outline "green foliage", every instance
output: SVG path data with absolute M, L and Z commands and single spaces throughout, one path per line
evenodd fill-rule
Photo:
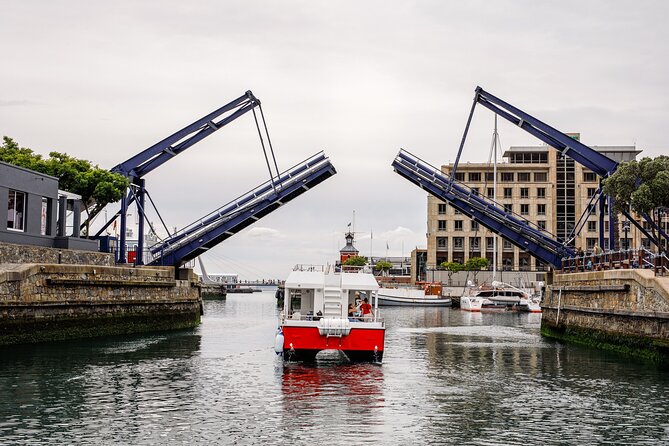
M 474 257 L 470 257 L 465 264 L 465 269 L 471 271 L 479 271 L 487 267 L 490 261 L 486 258 Z
M 392 264 L 390 262 L 383 260 L 379 260 L 375 266 L 376 269 L 380 271 L 387 271 L 391 269 L 392 268 Z
M 669 156 L 662 155 L 653 159 L 646 157 L 639 161 L 630 161 L 621 163 L 616 172 L 603 181 L 604 192 L 615 199 L 615 208 L 617 212 L 631 208 L 638 212 L 650 213 L 656 208 L 669 206 Z
M 456 262 L 443 262 L 438 266 L 441 268 L 449 272 L 449 278 L 453 273 L 457 272 L 462 271 L 466 268 L 463 264 Z
M 365 257 L 361 256 L 350 256 L 343 264 L 343 265 L 350 266 L 363 266 L 367 264 L 367 260 Z
M 40 155 L 27 148 L 22 148 L 11 138 L 4 136 L 3 143 L 0 147 L 0 161 L 37 171 L 59 178 L 59 188 L 82 196 L 87 212 L 92 205 L 102 209 L 108 203 L 120 200 L 128 186 L 128 180 L 122 175 L 113 173 L 92 164 L 88 161 L 75 158 L 63 153 L 55 152 L 50 152 L 49 158 L 45 159 Z

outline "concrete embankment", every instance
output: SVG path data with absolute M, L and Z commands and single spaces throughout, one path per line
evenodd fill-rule
M 3 255 L 2 261 L 13 260 L 17 263 L 0 263 L 0 345 L 165 330 L 192 327 L 199 324 L 202 308 L 199 283 L 192 270 L 180 270 L 178 281 L 173 267 L 113 267 L 109 255 L 30 247 L 2 244 L 0 250 Z M 78 264 L 38 263 L 34 260 L 78 262 Z
M 665 365 L 669 364 L 669 277 L 656 277 L 651 270 L 633 269 L 613 270 L 567 274 L 556 274 L 548 288 L 543 301 L 542 334 L 548 337 L 596 347 L 652 360 Z

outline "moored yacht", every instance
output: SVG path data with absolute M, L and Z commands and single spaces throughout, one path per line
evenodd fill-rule
M 397 287 L 384 286 L 379 289 L 378 294 L 379 305 L 384 306 L 451 306 L 452 302 L 450 298 L 442 296 L 442 287 L 440 283 L 425 283 L 415 286 L 395 286 Z
M 367 269 L 355 267 L 340 267 L 313 265 L 297 265 L 290 274 L 284 283 L 285 295 L 283 310 L 280 315 L 279 328 L 276 338 L 275 351 L 289 361 L 313 361 L 318 353 L 323 350 L 337 350 L 342 352 L 352 361 L 366 361 L 381 362 L 384 350 L 385 325 L 379 314 L 377 293 L 379 286 L 374 276 Z M 366 314 L 358 314 L 362 305 L 368 305 Z M 354 307 L 356 314 L 349 317 L 349 307 Z
M 483 285 L 475 289 L 470 288 L 468 295 L 463 295 L 461 299 L 461 309 L 468 311 L 493 311 L 498 310 L 502 311 L 506 310 L 532 312 L 541 312 L 540 301 L 540 296 L 532 295 L 526 291 L 503 282 L 493 281 L 491 286 Z

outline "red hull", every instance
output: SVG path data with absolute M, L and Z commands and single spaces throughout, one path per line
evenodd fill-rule
M 319 351 L 331 349 L 344 351 L 352 359 L 381 359 L 383 354 L 385 329 L 359 328 L 351 328 L 349 335 L 338 337 L 327 337 L 320 334 L 317 327 L 300 327 L 282 326 L 284 338 L 284 356 L 292 352 L 299 358 L 303 356 L 307 358 L 315 356 Z

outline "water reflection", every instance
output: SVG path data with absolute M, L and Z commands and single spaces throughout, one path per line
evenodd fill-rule
M 282 430 L 292 435 L 294 440 L 304 440 L 306 432 L 316 428 L 325 439 L 330 434 L 349 439 L 355 442 L 371 434 L 384 424 L 382 409 L 385 401 L 383 394 L 383 368 L 377 364 L 361 363 L 351 364 L 332 357 L 325 360 L 321 359 L 313 364 L 304 364 L 290 363 L 284 364 L 281 379 L 282 401 L 283 410 L 282 419 Z
M 196 330 L 174 333 L 0 348 L 0 443 L 15 444 L 167 444 L 353 444 L 372 443 L 394 445 L 419 444 L 669 444 L 669 373 L 611 354 L 548 341 L 539 335 L 540 315 L 467 313 L 445 308 L 383 308 L 387 329 L 383 364 L 349 364 L 326 354 L 313 365 L 286 364 L 272 352 L 277 320 L 276 302 L 272 293 L 254 293 L 206 303 L 203 324 Z
M 103 438 L 110 433 L 104 426 L 96 425 L 101 418 L 108 418 L 110 413 L 127 420 L 125 435 L 140 434 L 141 425 L 138 421 L 145 417 L 147 405 L 156 413 L 172 408 L 177 402 L 191 399 L 191 387 L 188 383 L 192 375 L 191 363 L 182 359 L 192 357 L 199 350 L 200 336 L 191 331 L 159 335 L 131 336 L 27 345 L 19 348 L 5 347 L 0 350 L 3 360 L 0 364 L 0 394 L 4 396 L 0 401 L 0 437 L 8 441 L 22 437 L 28 432 L 39 433 L 60 441 L 67 441 L 73 433 L 62 427 L 80 424 L 95 428 L 96 436 L 91 438 Z

